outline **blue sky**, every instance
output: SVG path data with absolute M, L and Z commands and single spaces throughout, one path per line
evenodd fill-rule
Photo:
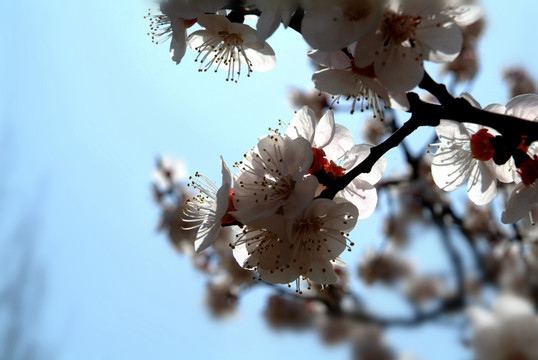
M 278 119 L 289 120 L 293 115 L 284 98 L 290 86 L 310 87 L 311 70 L 305 55 L 307 47 L 293 31 L 281 31 L 269 40 L 277 54 L 277 67 L 268 73 L 256 73 L 234 85 L 224 81 L 225 73 L 199 73 L 190 52 L 178 67 L 168 57 L 168 45 L 154 46 L 146 34 L 149 22 L 143 18 L 151 2 L 121 0 L 82 2 L 22 0 L 0 3 L 2 56 L 0 62 L 0 162 L 3 171 L 0 181 L 0 260 L 15 269 L 20 249 L 28 242 L 35 254 L 29 285 L 42 278 L 43 288 L 28 306 L 41 308 L 40 317 L 27 332 L 59 359 L 176 359 L 180 358 L 257 359 L 290 358 L 346 358 L 347 347 L 326 348 L 318 344 L 315 333 L 271 332 L 260 315 L 267 290 L 250 291 L 242 300 L 241 312 L 229 320 L 214 322 L 202 304 L 206 279 L 192 269 L 188 260 L 174 253 L 163 236 L 155 231 L 159 211 L 152 201 L 149 184 L 156 155 L 163 153 L 184 157 L 191 171 L 199 171 L 219 180 L 219 154 L 232 164 L 270 127 L 277 126 Z M 514 2 L 518 7 L 489 2 L 488 31 L 481 44 L 483 69 L 472 93 L 484 105 L 508 100 L 499 71 L 506 65 L 523 64 L 538 78 L 535 62 L 538 54 L 535 44 L 537 2 L 528 0 Z M 459 339 L 450 338 L 425 349 L 421 344 L 430 330 L 425 327 L 418 336 L 397 330 L 391 338 L 399 349 L 429 357 L 444 348 L 449 360 L 463 353 L 454 346 Z M 365 245 L 376 243 L 379 221 L 371 220 L 363 226 L 369 229 L 360 241 Z M 345 118 L 347 126 L 355 120 L 338 113 L 337 121 Z

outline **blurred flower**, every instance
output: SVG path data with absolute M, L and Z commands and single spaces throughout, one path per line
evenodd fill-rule
M 481 307 L 475 306 L 470 307 L 467 312 L 473 327 L 472 347 L 477 360 L 509 360 L 514 359 L 525 360 L 538 359 L 538 324 L 538 318 L 531 303 L 525 299 L 509 293 L 502 293 L 493 301 L 491 310 L 487 310 Z
M 379 252 L 372 249 L 364 253 L 360 261 L 358 270 L 359 276 L 366 284 L 370 285 L 378 281 L 389 285 L 412 274 L 413 270 L 411 263 L 397 254 L 396 252 L 391 251 Z
M 239 289 L 233 282 L 231 278 L 227 276 L 219 276 L 207 284 L 207 290 L 205 298 L 205 302 L 210 309 L 213 315 L 219 317 L 232 314 L 236 310 L 238 302 Z
M 352 340 L 353 340 L 353 360 L 387 360 L 400 359 L 386 343 L 384 342 L 382 330 L 374 326 L 362 326 L 356 330 Z
M 194 242 L 196 238 L 196 229 L 190 228 L 193 223 L 187 223 L 182 220 L 181 216 L 184 205 L 184 198 L 181 198 L 181 203 L 176 205 L 163 204 L 160 219 L 158 226 L 158 230 L 163 230 L 167 232 L 167 237 L 174 246 L 177 251 L 191 255 L 194 253 Z M 185 230 L 185 226 L 191 229 L 190 230 Z
M 387 236 L 390 243 L 397 247 L 402 247 L 407 244 L 409 235 L 408 226 L 409 223 L 408 220 L 398 215 L 392 215 L 384 218 L 383 229 L 383 233 Z
M 378 144 L 382 142 L 384 138 L 391 134 L 391 130 L 387 124 L 387 118 L 383 121 L 379 121 L 379 119 L 375 118 L 369 117 L 364 124 L 362 128 L 362 135 L 366 142 L 372 144 Z
M 187 178 L 187 168 L 185 163 L 182 159 L 176 158 L 169 156 L 160 156 L 157 160 L 157 165 L 153 173 L 153 180 L 158 189 L 163 190 L 169 189 L 171 187 L 186 180 Z
M 524 68 L 520 67 L 511 67 L 503 70 L 503 77 L 510 87 L 511 97 L 515 97 L 519 95 L 534 93 L 537 91 L 535 82 Z
M 459 7 L 461 9 L 459 16 L 455 16 L 454 20 L 459 26 L 462 32 L 463 37 L 462 48 L 459 55 L 452 61 L 443 66 L 443 71 L 448 72 L 452 72 L 455 76 L 457 82 L 465 80 L 471 80 L 476 76 L 479 67 L 478 60 L 477 42 L 483 31 L 485 24 L 484 13 L 479 6 L 474 5 L 474 1 L 464 1 L 464 3 L 470 3 L 469 5 L 465 4 Z
M 284 328 L 293 328 L 298 329 L 305 328 L 311 325 L 316 314 L 322 310 L 318 307 L 317 307 L 315 302 L 287 296 L 275 295 L 271 295 L 268 299 L 265 309 L 264 314 L 268 322 L 272 327 L 277 329 Z
M 296 88 L 288 90 L 288 99 L 290 103 L 293 108 L 303 108 L 301 107 L 306 106 L 314 112 L 316 119 L 320 120 L 324 112 L 329 106 L 329 96 L 314 89 L 308 92 Z
M 439 298 L 443 294 L 445 290 L 444 285 L 441 279 L 437 277 L 433 276 L 414 276 L 408 278 L 403 285 L 403 290 L 406 294 L 410 300 L 416 303 L 422 303 L 430 300 Z

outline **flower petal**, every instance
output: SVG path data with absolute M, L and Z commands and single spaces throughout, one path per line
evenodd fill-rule
M 294 139 L 300 136 L 307 140 L 311 144 L 313 144 L 317 121 L 313 112 L 308 106 L 303 106 L 294 116 L 288 126 L 286 131 L 286 135 L 293 139 Z

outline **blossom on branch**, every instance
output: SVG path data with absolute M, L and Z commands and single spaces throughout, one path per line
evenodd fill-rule
M 467 181 L 467 190 L 470 200 L 477 205 L 483 205 L 491 202 L 497 193 L 496 180 L 507 183 L 514 181 L 510 169 L 510 163 L 500 166 L 494 163 L 493 158 L 495 150 L 490 140 L 497 134 L 494 130 L 470 123 L 463 124 L 442 119 L 440 125 L 436 127 L 436 132 L 441 143 L 436 145 L 440 148 L 435 154 L 432 163 L 432 176 L 436 185 L 444 191 L 453 191 Z M 464 98 L 476 107 L 481 107 L 469 94 L 463 94 Z
M 526 144 L 524 141 L 518 148 L 528 154 L 528 157 L 519 164 L 515 181 L 518 183 L 510 195 L 501 219 L 503 223 L 512 223 L 517 221 L 527 215 L 530 215 L 533 208 L 538 205 L 538 159 L 537 155 L 538 151 L 536 144 Z M 536 122 L 538 121 L 538 95 L 534 94 L 525 94 L 514 97 L 505 106 L 498 104 L 494 104 L 487 108 L 493 111 L 509 115 Z M 531 223 L 535 222 L 531 217 Z

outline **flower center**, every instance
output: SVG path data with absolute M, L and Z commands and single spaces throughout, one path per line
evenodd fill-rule
M 495 152 L 495 149 L 489 140 L 494 137 L 487 129 L 481 129 L 471 136 L 471 141 L 470 141 L 472 156 L 477 159 L 483 161 L 487 161 L 493 157 Z
M 295 187 L 296 182 L 295 182 L 288 173 L 278 178 L 277 182 L 271 186 L 273 191 L 272 198 L 275 199 L 287 200 L 289 198 Z
M 200 66 L 199 71 L 207 71 L 211 66 L 215 66 L 215 73 L 222 66 L 228 68 L 228 74 L 226 81 L 233 81 L 237 82 L 241 73 L 241 65 L 247 65 L 247 78 L 252 71 L 252 63 L 248 58 L 243 45 L 243 40 L 240 35 L 233 33 L 229 33 L 225 31 L 220 31 L 214 36 L 205 41 L 203 44 L 194 49 L 199 53 L 195 60 L 200 62 Z
M 399 44 L 408 41 L 413 48 L 416 35 L 416 30 L 422 19 L 420 16 L 412 16 L 388 12 L 385 13 L 381 29 L 384 41 L 384 45 L 387 46 L 392 43 Z
M 345 168 L 338 165 L 332 160 L 328 160 L 325 153 L 323 149 L 312 147 L 313 153 L 313 161 L 311 166 L 307 173 L 315 176 L 321 184 L 326 185 L 330 185 L 335 178 L 345 175 Z
M 312 241 L 313 235 L 317 235 L 322 227 L 321 222 L 319 218 L 308 218 L 296 222 L 294 225 L 294 231 L 297 235 L 296 234 L 296 238 L 301 240 L 304 245 Z

